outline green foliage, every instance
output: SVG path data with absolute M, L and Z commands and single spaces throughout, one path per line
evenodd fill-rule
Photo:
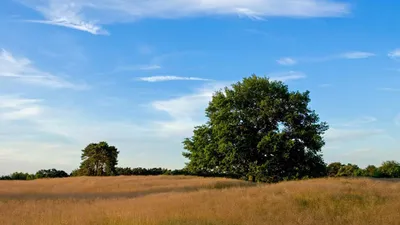
M 363 171 L 363 176 L 370 177 L 375 177 L 377 178 L 382 176 L 381 173 L 377 167 L 373 165 L 370 165 L 366 167 Z
M 34 175 L 32 175 L 28 173 L 19 172 L 15 172 L 13 173 L 9 176 L 9 180 L 30 180 L 34 178 Z
M 79 170 L 78 174 L 82 176 L 112 176 L 117 174 L 116 169 L 116 165 L 118 164 L 118 160 L 117 160 L 119 152 L 115 146 L 109 146 L 107 142 L 100 142 L 98 143 L 93 143 L 89 144 L 86 148 L 82 150 L 82 154 L 81 157 L 82 161 Z
M 117 175 L 123 175 L 127 176 L 134 175 L 146 176 L 153 175 L 151 176 L 157 175 L 161 175 L 166 173 L 170 170 L 166 169 L 160 168 L 153 168 L 149 169 L 143 168 L 131 168 L 127 167 L 125 168 L 121 168 L 117 167 L 116 170 Z
M 357 165 L 348 163 L 350 164 L 344 165 L 342 165 L 339 170 L 337 174 L 337 176 L 341 177 L 345 176 L 343 177 L 361 176 L 362 175 L 362 171 Z
M 1 180 L 12 180 L 11 176 L 9 175 L 5 176 L 1 176 L 0 179 Z
M 75 177 L 82 176 L 81 173 L 80 169 L 74 169 L 74 171 L 73 169 L 69 175 L 72 177 Z
M 30 174 L 21 172 L 15 172 L 12 174 L 11 175 L 12 180 L 28 180 L 28 179 L 30 176 Z
M 382 177 L 389 178 L 399 178 L 400 176 L 400 163 L 399 163 L 396 161 L 385 161 L 381 166 L 379 169 L 379 171 Z
M 327 166 L 328 176 L 333 177 L 362 177 L 385 178 L 400 178 L 400 163 L 393 161 L 384 161 L 380 167 L 377 167 L 373 165 L 369 165 L 364 169 L 359 168 L 356 164 L 349 164 L 345 165 L 338 162 L 332 163 Z
M 186 168 L 193 173 L 201 172 L 223 174 L 233 174 L 239 177 L 247 177 L 253 181 L 274 182 L 289 179 L 301 178 L 305 176 L 312 177 L 324 176 L 326 172 L 326 166 L 320 153 L 324 143 L 322 136 L 329 126 L 324 122 L 319 122 L 319 117 L 314 111 L 308 108 L 310 100 L 308 91 L 302 93 L 289 91 L 287 86 L 282 83 L 254 75 L 215 93 L 206 111 L 206 115 L 209 119 L 207 123 L 195 128 L 193 136 L 183 141 L 185 151 L 182 155 L 189 159 Z
M 327 174 L 329 177 L 333 177 L 337 176 L 340 169 L 340 168 L 345 165 L 343 165 L 339 162 L 335 162 L 330 164 L 327 166 Z
M 65 171 L 61 170 L 57 170 L 53 168 L 54 169 L 46 169 L 48 170 L 43 169 L 36 172 L 35 177 L 36 179 L 47 178 L 58 178 L 69 177 L 69 176 Z
M 27 174 L 29 175 L 26 177 L 26 180 L 32 180 L 36 179 L 35 175 L 31 174 Z
M 32 180 L 44 178 L 56 178 L 67 177 L 69 176 L 65 171 L 53 169 L 48 169 L 50 170 L 40 170 L 35 173 L 36 174 L 32 174 L 21 172 L 15 172 L 10 175 L 6 176 L 2 176 L 1 175 L 0 180 Z

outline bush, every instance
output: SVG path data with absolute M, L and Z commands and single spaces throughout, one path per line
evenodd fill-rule
M 372 165 L 370 165 L 366 167 L 363 171 L 363 176 L 370 177 L 377 177 L 375 178 L 381 177 L 381 174 L 379 170 L 376 166 Z
M 35 177 L 36 179 L 47 178 L 58 178 L 69 177 L 69 176 L 66 172 L 61 170 L 57 170 L 53 168 L 54 169 L 43 170 L 45 169 L 39 170 L 40 171 L 36 172 Z
M 139 175 L 141 176 L 162 175 L 168 172 L 169 170 L 162 168 L 152 168 L 148 169 L 139 167 L 140 168 L 128 168 L 130 167 L 123 168 L 117 167 L 116 170 L 117 175 L 124 175 L 126 176 Z
M 29 180 L 27 179 L 35 176 L 27 173 L 19 172 L 14 172 L 14 173 L 10 175 L 12 181 L 13 180 Z
M 381 166 L 380 168 L 379 166 L 379 171 L 381 176 L 387 178 L 400 178 L 400 163 L 399 163 L 395 161 L 385 161 Z
M 362 174 L 360 169 L 357 165 L 348 163 L 350 164 L 344 165 L 342 165 L 339 170 L 337 176 L 342 177 L 350 177 L 360 175 Z
M 337 176 L 340 169 L 340 168 L 345 165 L 343 165 L 339 162 L 335 162 L 330 164 L 327 166 L 327 174 L 329 177 L 333 177 Z

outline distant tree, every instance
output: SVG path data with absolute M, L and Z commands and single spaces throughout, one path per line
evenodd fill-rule
M 350 164 L 344 165 L 342 165 L 339 170 L 337 176 L 341 177 L 345 177 L 360 176 L 362 175 L 362 171 L 357 165 L 348 163 Z
M 47 178 L 61 178 L 70 176 L 66 173 L 67 172 L 61 170 L 57 170 L 53 168 L 54 169 L 46 169 L 48 170 L 43 169 L 36 172 L 35 177 L 36 179 Z
M 116 167 L 116 173 L 119 175 L 123 176 L 127 176 L 132 175 L 132 171 L 131 168 L 127 167 L 126 168 Z
M 100 142 L 98 143 L 93 143 L 89 144 L 86 148 L 82 150 L 82 155 L 81 157 L 82 161 L 79 170 L 79 174 L 83 176 L 109 176 L 116 175 L 116 165 L 118 164 L 118 160 L 117 160 L 119 152 L 116 147 L 108 145 L 108 142 Z
M 396 161 L 386 161 L 382 163 L 383 164 L 379 167 L 379 171 L 381 175 L 382 176 L 388 178 L 400 178 L 400 163 Z
M 253 75 L 214 94 L 206 110 L 207 123 L 195 128 L 193 136 L 184 140 L 184 151 L 183 156 L 189 159 L 186 168 L 193 173 L 216 174 L 232 174 L 242 177 L 246 177 L 250 180 L 272 182 L 288 179 L 292 179 L 306 177 L 318 177 L 326 175 L 326 167 L 320 152 L 325 143 L 322 136 L 329 126 L 324 122 L 320 122 L 317 114 L 307 106 L 310 101 L 309 92 L 290 92 L 285 84 L 279 81 L 272 81 L 266 78 Z
M 176 169 L 174 170 L 166 170 L 164 173 L 164 175 L 191 175 L 193 174 L 189 174 L 191 173 L 185 169 Z
M 131 168 L 127 167 L 125 168 L 121 168 L 117 167 L 116 169 L 116 173 L 119 175 L 123 175 L 127 176 L 132 175 L 137 175 L 146 176 L 153 175 L 153 176 L 165 174 L 168 170 L 167 169 L 159 168 L 152 168 L 148 169 L 144 168 Z
M 1 175 L 0 180 L 12 180 L 12 179 L 10 175 L 5 175 L 7 176 L 2 176 Z
M 78 167 L 78 169 L 75 169 L 71 171 L 70 176 L 73 177 L 81 176 L 82 174 L 81 175 L 81 171 Z
M 379 169 L 378 167 L 377 169 L 377 167 L 373 165 L 370 165 L 366 167 L 363 171 L 363 175 L 369 177 L 381 177 L 381 175 Z
M 32 180 L 36 179 L 36 178 L 34 174 L 28 174 L 28 177 L 27 175 L 26 180 Z
M 337 176 L 339 171 L 342 166 L 343 165 L 339 162 L 335 162 L 330 164 L 327 166 L 327 174 L 329 177 L 333 177 Z
M 15 172 L 10 175 L 11 180 L 28 180 L 28 178 L 31 178 L 35 176 L 28 173 L 19 172 Z

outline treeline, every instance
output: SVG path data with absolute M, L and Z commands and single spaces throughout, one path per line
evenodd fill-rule
M 124 167 L 117 167 L 115 168 L 116 174 L 114 175 L 118 176 L 148 176 L 169 175 L 173 176 L 180 175 L 191 176 L 214 177 L 219 177 L 240 178 L 238 177 L 233 175 L 227 174 L 221 174 L 202 171 L 192 172 L 186 169 L 174 169 L 174 170 L 163 168 L 144 168 L 140 167 L 136 168 Z M 85 170 L 76 169 L 71 172 L 70 176 L 94 176 L 96 175 L 91 175 L 85 174 Z M 105 174 L 101 176 L 113 176 L 113 175 Z
M 173 170 L 162 168 L 142 168 L 140 167 L 136 168 L 124 167 L 126 168 L 116 167 L 116 174 L 112 175 L 105 174 L 100 176 L 147 176 L 170 175 L 186 175 L 209 176 L 222 176 L 217 174 L 211 174 L 201 173 L 195 174 L 191 173 L 184 169 L 177 169 Z M 32 174 L 21 172 L 15 172 L 9 175 L 4 176 L 0 176 L 0 180 L 31 180 L 49 178 L 64 178 L 68 177 L 91 176 L 97 176 L 95 175 L 90 175 L 84 174 L 84 172 L 78 169 L 74 170 L 69 174 L 62 170 L 58 170 L 53 168 L 54 169 L 50 169 L 44 170 L 45 169 L 40 170 L 34 174 Z
M 387 161 L 383 162 L 381 166 L 377 167 L 373 165 L 370 165 L 363 169 L 359 168 L 356 164 L 342 164 L 339 162 L 332 163 L 327 166 L 327 176 L 332 177 L 363 177 L 386 178 L 400 178 L 400 163 L 392 160 L 393 161 Z
M 9 175 L 0 177 L 0 180 L 32 180 L 46 178 L 60 178 L 69 177 L 70 175 L 64 171 L 63 170 L 59 170 L 52 168 L 54 169 L 43 169 L 38 171 L 34 174 L 25 173 L 21 172 L 15 172 Z
M 384 178 L 400 178 L 400 163 L 392 160 L 383 162 L 381 166 L 377 167 L 373 165 L 370 165 L 363 169 L 354 164 L 343 164 L 339 162 L 335 162 L 327 165 L 326 170 L 325 177 L 361 177 Z M 172 170 L 164 168 L 144 168 L 116 167 L 116 172 L 115 176 L 140 176 L 179 175 L 187 175 L 207 177 L 223 177 L 241 179 L 248 179 L 231 174 L 224 174 L 205 172 L 206 171 L 191 172 L 186 169 L 178 169 Z M 10 175 L 0 177 L 0 180 L 32 180 L 46 178 L 59 178 L 83 176 L 88 176 L 84 174 L 80 174 L 78 169 L 73 171 L 69 174 L 62 170 L 52 169 L 40 170 L 34 174 L 20 172 L 16 172 Z
M 187 175 L 187 173 L 183 170 L 171 170 L 163 168 L 148 168 L 150 169 L 140 167 L 136 168 L 125 167 L 125 168 L 120 167 L 116 167 L 115 169 L 115 173 L 113 174 L 101 173 L 103 174 L 99 176 L 111 176 L 115 175 L 120 176 L 146 176 L 167 175 Z M 82 169 L 76 169 L 71 172 L 70 176 L 98 176 L 96 175 L 87 173 L 87 170 L 80 168 Z
M 130 167 L 121 168 L 117 167 L 116 170 L 117 174 L 119 175 L 130 176 L 134 175 L 139 176 L 144 176 L 159 175 L 163 175 L 168 174 L 172 175 L 172 171 L 168 169 L 162 168 L 152 168 L 148 169 L 139 167 L 140 168 L 128 168 Z M 175 173 L 184 173 L 181 171 L 177 172 L 175 172 L 179 170 L 174 170 Z

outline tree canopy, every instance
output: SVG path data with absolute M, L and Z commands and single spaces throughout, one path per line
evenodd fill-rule
M 58 178 L 69 177 L 69 176 L 66 172 L 62 170 L 58 170 L 53 168 L 54 169 L 43 169 L 36 172 L 35 177 L 36 179 L 47 178 Z
M 241 177 L 247 177 L 251 180 L 264 181 L 279 181 L 285 179 L 289 179 L 305 177 L 317 177 L 325 174 L 326 167 L 320 152 L 325 143 L 322 136 L 328 128 L 328 124 L 319 121 L 319 116 L 307 106 L 310 101 L 309 92 L 289 91 L 288 86 L 280 81 L 272 81 L 268 78 L 254 75 L 214 93 L 211 101 L 206 109 L 206 116 L 209 120 L 204 124 L 195 128 L 193 136 L 184 140 L 184 149 L 183 156 L 189 159 L 186 168 L 191 171 L 201 171 L 231 174 Z
M 88 176 L 107 176 L 116 175 L 116 166 L 118 163 L 118 156 L 119 152 L 115 146 L 111 146 L 106 142 L 101 142 L 97 143 L 92 143 L 82 150 L 82 154 L 81 157 L 82 161 L 79 170 L 79 175 Z

